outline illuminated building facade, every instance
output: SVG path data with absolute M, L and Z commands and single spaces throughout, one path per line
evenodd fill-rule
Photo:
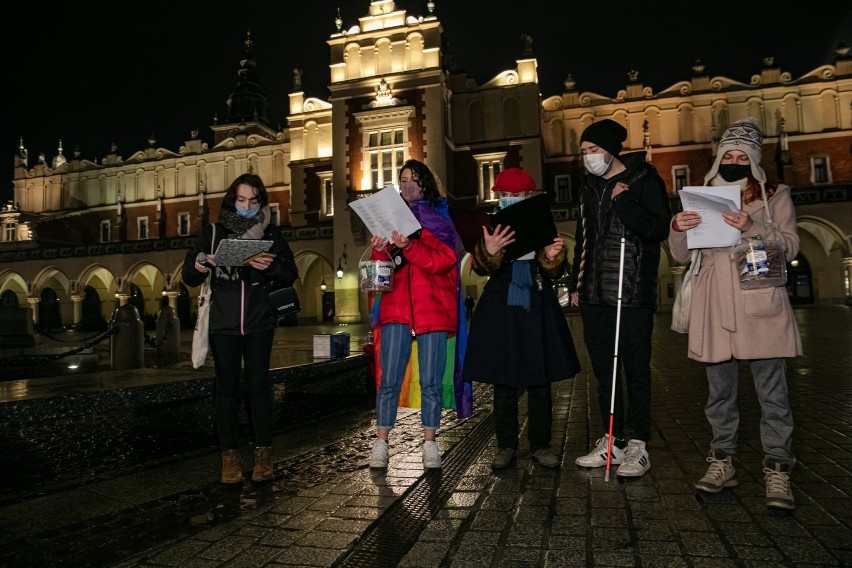
M 764 169 L 794 188 L 803 250 L 791 270 L 790 294 L 800 303 L 841 303 L 849 299 L 852 268 L 852 58 L 841 48 L 835 61 L 796 79 L 778 69 L 770 58 L 748 84 L 711 74 L 697 61 L 691 77 L 656 93 L 632 71 L 625 87 L 613 98 L 581 91 L 569 76 L 560 95 L 541 96 L 531 38 L 523 39 L 515 65 L 482 85 L 454 68 L 450 55 L 442 51 L 440 22 L 434 13 L 412 16 L 389 0 L 374 0 L 358 24 L 344 30 L 340 21 L 327 41 L 330 52 L 329 101 L 303 93 L 300 70 L 294 70 L 286 128 L 274 129 L 266 115 L 266 95 L 260 91 L 249 37 L 225 118 L 213 123 L 210 145 L 193 132 L 177 151 L 157 147 L 156 143 L 125 158 L 114 150 L 98 163 L 74 155 L 66 159 L 61 146 L 50 162 L 43 156 L 31 161 L 22 140 L 14 173 L 14 202 L 0 211 L 0 304 L 32 306 L 34 320 L 46 327 L 82 325 L 90 319 L 108 318 L 117 302 L 131 302 L 145 314 L 155 314 L 166 297 L 183 322 L 190 321 L 195 290 L 185 289 L 179 279 L 185 250 L 202 225 L 216 219 L 223 192 L 234 178 L 244 172 L 258 173 L 267 184 L 274 215 L 293 248 L 301 277 L 298 287 L 305 320 L 364 321 L 367 315 L 366 296 L 358 290 L 357 268 L 369 238 L 362 225 L 347 209 L 347 203 L 394 182 L 400 164 L 411 157 L 428 163 L 442 181 L 453 207 L 491 209 L 495 201 L 489 189 L 500 170 L 517 165 L 526 169 L 553 198 L 557 226 L 572 250 L 581 166 L 578 135 L 592 121 L 610 117 L 624 125 L 629 133 L 625 151 L 644 149 L 666 182 L 674 204 L 679 187 L 701 184 L 715 152 L 714 142 L 729 123 L 746 116 L 756 116 L 765 135 Z M 664 257 L 660 272 L 660 308 L 669 307 L 681 272 Z M 476 297 L 483 281 L 469 271 L 465 258 L 464 284 Z

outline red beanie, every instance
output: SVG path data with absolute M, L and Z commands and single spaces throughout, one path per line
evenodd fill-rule
M 499 173 L 492 188 L 494 192 L 503 192 L 516 193 L 536 190 L 536 182 L 530 175 L 520 168 L 513 167 L 505 170 Z

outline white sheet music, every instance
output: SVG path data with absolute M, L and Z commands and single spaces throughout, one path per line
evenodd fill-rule
M 687 231 L 687 244 L 689 249 L 697 249 L 734 246 L 741 240 L 741 231 L 727 224 L 722 217 L 721 213 L 731 213 L 740 210 L 740 186 L 731 186 L 689 186 L 681 188 L 678 192 L 683 206 L 683 210 L 696 211 L 702 218 L 701 224 L 693 229 Z
M 401 234 L 407 236 L 419 230 L 421 226 L 405 201 L 393 185 L 389 185 L 380 191 L 365 198 L 353 201 L 349 205 L 362 220 L 373 235 L 384 237 L 391 242 L 391 233 L 395 230 Z

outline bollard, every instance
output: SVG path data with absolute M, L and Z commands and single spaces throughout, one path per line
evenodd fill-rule
M 180 323 L 173 307 L 167 305 L 161 308 L 157 322 L 156 331 L 156 352 L 158 365 L 176 361 L 180 358 Z
M 144 333 L 143 324 L 135 307 L 130 304 L 126 304 L 117 308 L 114 314 L 114 324 L 118 331 L 110 338 L 111 370 L 117 370 L 135 369 L 144 367 Z

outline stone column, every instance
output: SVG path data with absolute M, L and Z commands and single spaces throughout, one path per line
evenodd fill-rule
M 40 302 L 40 298 L 36 297 L 27 297 L 27 301 L 31 308 L 32 312 L 32 319 L 34 324 L 38 324 L 38 316 L 39 312 L 38 307 Z
M 180 291 L 166 291 L 165 294 L 168 299 L 168 304 L 171 308 L 175 310 L 175 313 L 177 313 L 177 299 L 180 294 Z
M 844 267 L 845 271 L 845 275 L 844 290 L 846 296 L 845 300 L 845 304 L 852 306 L 852 257 L 844 257 L 842 260 Z
M 75 328 L 80 325 L 82 317 L 82 304 L 84 297 L 83 295 L 72 295 L 71 298 L 73 305 L 73 325 Z

